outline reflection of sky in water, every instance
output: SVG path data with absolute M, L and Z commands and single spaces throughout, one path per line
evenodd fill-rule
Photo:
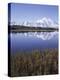
M 10 34 L 11 38 L 11 51 L 13 52 L 17 52 L 18 51 L 19 52 L 21 50 L 28 50 L 26 51 L 34 49 L 39 49 L 52 48 L 58 48 L 58 32 L 29 32 L 27 33 L 12 33 Z

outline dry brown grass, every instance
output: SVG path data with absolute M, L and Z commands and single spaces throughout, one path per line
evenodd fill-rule
M 34 49 L 31 53 L 29 52 L 25 53 L 27 52 L 21 52 L 14 54 L 16 55 L 11 55 L 11 76 L 26 76 L 39 75 L 43 75 L 54 74 L 58 74 L 58 50 L 56 49 L 47 49 L 43 51 L 35 50 Z

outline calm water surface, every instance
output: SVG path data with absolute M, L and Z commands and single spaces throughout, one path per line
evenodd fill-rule
M 11 44 L 11 52 L 14 53 L 21 51 L 30 51 L 34 49 L 35 50 L 36 49 L 40 49 L 53 48 L 58 48 L 58 32 L 54 31 L 56 32 L 35 32 L 21 33 L 10 33 L 10 38 L 11 42 L 10 40 Z

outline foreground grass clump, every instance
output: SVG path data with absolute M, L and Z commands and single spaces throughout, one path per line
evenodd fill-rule
M 58 74 L 58 50 L 56 49 L 46 49 L 43 51 L 38 50 L 34 50 L 31 52 L 20 52 L 16 54 L 12 55 L 11 56 L 11 76 L 25 76 L 38 75 L 43 75 L 54 74 Z

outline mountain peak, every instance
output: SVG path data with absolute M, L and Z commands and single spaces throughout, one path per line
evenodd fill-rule
M 36 22 L 30 22 L 26 21 L 22 24 L 25 26 L 30 26 L 33 27 L 31 26 L 38 27 L 49 27 L 54 28 L 58 28 L 58 24 L 55 23 L 51 18 L 43 17 L 44 18 L 34 21 Z

